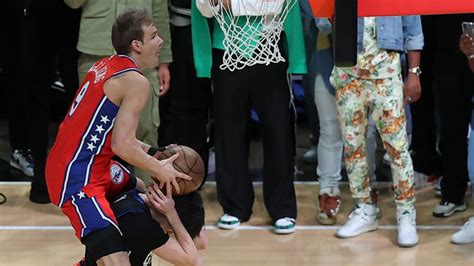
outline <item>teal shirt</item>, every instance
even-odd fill
[[[223,33],[218,24],[214,19],[208,19],[200,13],[196,6],[195,0],[192,0],[192,14],[191,18],[194,60],[196,71],[198,77],[210,77],[212,64],[212,48],[224,49],[222,43],[224,37]],[[289,64],[287,72],[294,74],[303,74],[307,72],[307,68],[303,35],[300,11],[297,3],[290,10],[284,24],[284,29],[286,36],[284,45],[288,58]],[[243,22],[243,19],[238,22]],[[213,27],[211,31],[210,27]]]

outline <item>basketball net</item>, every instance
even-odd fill
[[[230,70],[228,71],[240,70],[247,66],[252,66],[258,64],[263,64],[268,65],[272,63],[284,62],[285,60],[281,54],[278,45],[283,29],[284,22],[289,12],[297,1],[293,0],[256,0],[252,5],[252,11],[258,13],[267,15],[254,16],[250,15],[234,16],[230,9],[216,7],[223,7],[223,0],[209,0],[208,2],[215,19],[223,33],[224,37],[222,44],[224,48],[223,63],[219,66],[221,70]],[[246,7],[242,0],[232,2],[237,2],[239,6],[232,8],[238,8],[246,14]]]

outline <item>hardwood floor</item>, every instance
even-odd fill
[[[205,265],[391,265],[474,265],[474,244],[466,245],[454,245],[449,243],[450,236],[474,213],[473,208],[445,219],[433,218],[431,212],[438,201],[431,186],[417,191],[417,207],[420,244],[413,248],[399,248],[396,244],[396,226],[393,196],[388,183],[377,184],[380,191],[379,205],[383,212],[379,230],[351,239],[342,240],[334,237],[334,232],[345,220],[352,207],[347,185],[342,185],[343,202],[337,225],[329,227],[319,226],[315,220],[315,210],[317,185],[305,183],[296,185],[298,204],[297,233],[290,235],[281,236],[271,233],[270,221],[262,202],[262,186],[255,184],[256,198],[252,219],[243,225],[240,230],[226,231],[217,229],[213,226],[221,213],[215,190],[215,184],[206,184],[202,192],[206,208],[206,228],[209,239],[209,249],[202,253]],[[75,237],[65,216],[53,205],[36,205],[28,201],[29,183],[0,183],[0,192],[5,194],[8,200],[4,205],[0,205],[0,266],[42,265],[53,266],[71,265],[82,257],[84,251],[82,245]],[[170,265],[155,258],[153,265]],[[469,203],[470,192],[465,195]]]

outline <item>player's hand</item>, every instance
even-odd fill
[[[170,74],[168,64],[160,64],[158,68],[158,69],[157,73],[160,86],[160,91],[159,96],[162,96],[166,94],[169,89],[170,85]]]
[[[420,98],[421,94],[421,86],[419,78],[420,77],[413,73],[409,73],[406,79],[403,90],[404,92],[404,104],[410,104],[416,102]]]
[[[460,38],[460,44],[459,42],[460,49],[466,56],[470,56],[470,55],[474,54],[474,42],[473,38],[466,33],[467,34],[462,34]]]
[[[162,166],[159,172],[154,173],[154,177],[157,178],[160,184],[160,189],[166,186],[171,188],[171,184],[175,189],[177,193],[180,193],[180,189],[178,183],[176,179],[179,178],[187,180],[191,180],[193,179],[189,176],[183,173],[179,172],[174,168],[173,163],[178,157],[180,153],[177,153],[172,156],[166,159],[159,161],[158,162],[162,164]]]
[[[175,210],[174,205],[175,207],[174,199],[173,201],[172,194],[172,190],[170,186],[167,187],[166,195],[164,195],[162,191],[159,188],[157,184],[153,183],[148,187],[147,194],[147,201],[148,205],[152,207],[161,213],[165,215],[166,215]]]

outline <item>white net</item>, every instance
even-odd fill
[[[278,45],[283,29],[283,24],[289,12],[293,7],[297,1],[295,0],[236,0],[232,1],[232,8],[220,8],[224,6],[223,2],[228,0],[209,0],[210,8],[223,33],[224,37],[222,42],[224,49],[223,62],[219,67],[223,70],[227,69],[231,71],[240,70],[247,66],[252,66],[258,64],[267,64],[281,62],[285,60],[281,54]],[[234,12],[240,14],[235,16]]]

